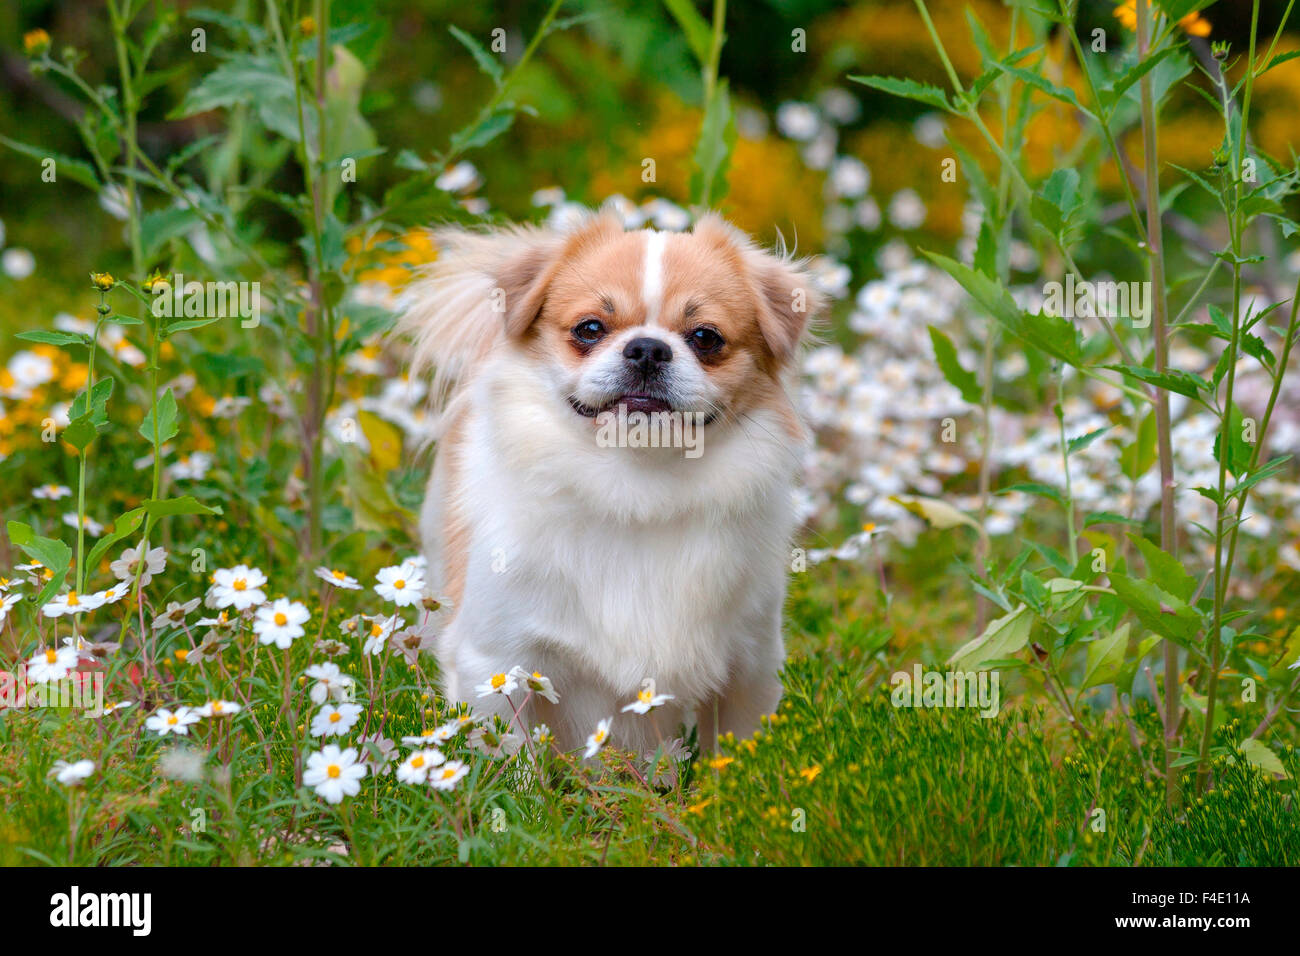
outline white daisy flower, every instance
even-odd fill
[[[243,709],[239,703],[217,699],[206,702],[198,711],[199,715],[205,718],[216,718],[233,716]]]
[[[311,735],[325,737],[342,735],[348,732],[358,720],[363,710],[359,704],[345,703],[338,706],[326,703],[313,718],[310,729]]]
[[[0,574],[0,593],[8,592],[12,589],[21,587],[23,584],[22,580],[7,578]]]
[[[47,776],[55,777],[58,783],[67,786],[78,786],[95,771],[95,763],[87,758],[73,763],[61,759],[56,761]]]
[[[431,787],[437,790],[444,791],[451,791],[460,780],[468,774],[470,768],[465,763],[455,760],[448,760],[429,775],[428,781]]]
[[[497,694],[507,696],[515,691],[519,687],[513,671],[506,673],[496,673],[474,688],[480,698]]]
[[[99,522],[87,515],[80,523],[89,534],[96,537],[101,535],[105,527]],[[62,516],[62,520],[65,525],[73,528],[77,528],[79,523],[78,515],[75,513],[67,513]]]
[[[317,794],[331,804],[339,804],[345,796],[355,796],[360,791],[360,780],[366,775],[366,767],[357,762],[358,754],[352,747],[341,751],[337,745],[326,745],[320,752],[309,755],[303,778],[303,783],[314,788]]]
[[[533,742],[539,746],[546,746],[553,742],[554,737],[553,733],[547,724],[543,723],[533,728],[531,736]]]
[[[104,602],[95,595],[79,595],[74,591],[70,591],[58,596],[42,607],[41,614],[47,617],[57,617],[65,615],[73,615],[93,610],[100,606]]]
[[[95,593],[90,597],[99,602],[99,606],[116,603],[124,598],[129,591],[129,586],[123,582],[101,591]]]
[[[180,706],[174,711],[164,708],[159,708],[155,714],[146,719],[145,725],[147,729],[154,731],[160,736],[165,736],[170,733],[187,736],[189,726],[199,721],[200,715],[186,706]]]
[[[46,484],[32,490],[32,497],[43,500],[59,500],[69,496],[73,493],[70,488],[62,485]]]
[[[258,636],[259,642],[264,645],[274,645],[281,649],[288,649],[294,640],[305,633],[303,626],[310,617],[310,613],[303,603],[285,598],[279,598],[269,605],[264,605],[258,608],[253,626],[254,631]]]
[[[416,751],[398,766],[396,774],[399,781],[409,784],[424,784],[430,771],[446,761],[445,756],[439,751],[434,749]]]
[[[38,652],[27,662],[26,669],[27,680],[32,683],[44,683],[63,680],[78,663],[79,655],[77,650],[71,646],[58,649],[48,648]]]
[[[217,569],[213,575],[213,582],[210,592],[216,608],[233,607],[240,611],[265,603],[268,597],[263,589],[268,580],[261,570],[241,564],[231,568]]]
[[[323,704],[327,699],[344,700],[355,683],[352,677],[341,672],[337,665],[328,662],[320,665],[314,665],[305,672],[306,676],[315,681],[310,692],[310,698],[315,705]]]
[[[3,595],[0,599],[0,625],[5,621],[11,608],[21,600],[22,595],[15,593]]]
[[[111,563],[110,570],[118,580],[133,582],[140,565],[142,548],[126,548],[117,560]],[[154,575],[162,572],[166,566],[167,551],[161,547],[147,550],[144,556],[144,567],[140,572],[140,586],[146,586],[151,582]]]
[[[203,452],[194,452],[180,457],[165,469],[167,476],[173,480],[191,480],[198,481],[206,477],[213,463],[213,459],[210,454]]]
[[[584,759],[588,759],[594,756],[608,740],[610,733],[610,725],[613,718],[604,718],[599,721],[596,730],[587,738]]]
[[[549,678],[536,671],[530,673],[517,666],[511,670],[509,676],[522,683],[530,690],[553,704],[559,703],[559,695],[554,689],[552,682]]]
[[[458,728],[454,728],[448,733],[440,733],[450,725],[444,724],[437,728],[431,728],[424,730],[421,734],[405,736],[400,740],[405,746],[426,747],[434,743],[446,743],[455,733]]]
[[[425,582],[422,570],[409,561],[399,565],[381,569],[376,576],[377,583],[373,589],[385,600],[392,602],[401,607],[409,606],[416,603],[421,597]]]
[[[365,633],[366,639],[363,645],[363,653],[372,656],[380,654],[385,647],[389,638],[400,626],[404,626],[405,620],[395,615],[391,618],[387,619],[379,617],[366,617],[369,626]]]
[[[350,590],[357,590],[362,588],[355,578],[348,576],[345,572],[323,566],[315,569],[314,573],[318,578],[335,587]]]
[[[654,693],[653,684],[640,690],[636,700],[622,708],[621,712],[633,712],[643,715],[671,700],[675,699],[673,695]]]

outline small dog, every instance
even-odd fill
[[[561,699],[555,704],[535,694],[521,715],[522,732],[545,722],[563,750],[580,748],[601,719],[613,716],[612,739],[629,750],[652,751],[663,733],[695,719],[702,748],[715,747],[718,733],[751,734],[781,699],[782,611],[796,517],[792,490],[807,436],[783,385],[808,323],[825,302],[802,263],[764,251],[715,214],[704,215],[689,233],[631,230],[608,213],[591,215],[568,230],[526,227],[477,232],[448,228],[435,233],[440,256],[407,291],[399,328],[413,341],[412,376],[434,369],[433,392],[443,398],[436,459],[420,521],[431,593],[449,598],[454,610],[436,645],[448,700],[475,700],[477,687],[519,665],[550,677]],[[696,447],[634,439],[667,423]],[[620,712],[625,705],[661,694],[671,696],[649,717]],[[494,693],[476,704],[513,721],[511,703]]]

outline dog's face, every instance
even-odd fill
[[[509,265],[499,279],[506,296],[507,330],[551,382],[555,401],[564,404],[576,419],[593,419],[606,411],[698,413],[705,424],[734,418],[780,395],[780,376],[820,299],[807,276],[795,266],[761,250],[716,217],[705,217],[691,233],[666,233],[649,230],[627,231],[609,218],[599,217],[572,234],[538,244]]]

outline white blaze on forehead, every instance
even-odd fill
[[[644,324],[653,326],[657,322],[663,299],[663,257],[667,234],[656,230],[647,230],[646,256],[644,266],[644,274],[642,296],[646,309]]]

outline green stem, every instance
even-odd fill
[[[1139,80],[1146,189],[1146,226],[1152,299],[1155,371],[1161,375],[1167,368],[1167,308],[1162,224],[1159,206],[1159,178],[1156,114],[1150,72]],[[1167,389],[1156,388],[1154,392],[1161,493],[1160,517],[1161,549],[1176,558],[1177,550],[1169,396]],[[1173,751],[1179,724],[1181,686],[1176,644],[1166,638],[1163,643],[1165,674],[1164,755],[1167,805],[1172,806],[1177,798],[1178,769],[1173,766]],[[1146,2],[1137,2],[1137,42],[1139,59],[1149,55],[1152,11]]]

